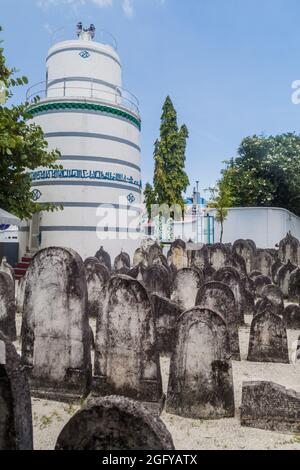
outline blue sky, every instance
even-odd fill
[[[300,122],[300,106],[293,105],[291,99],[293,81],[300,78],[300,31],[299,26],[300,0],[1,0],[1,23],[4,28],[2,36],[9,65],[15,66],[29,78],[31,84],[44,79],[44,60],[51,41],[51,32],[65,25],[75,25],[79,19],[88,25],[92,22],[99,28],[107,29],[116,37],[123,66],[123,85],[138,96],[143,123],[142,134],[142,161],[143,183],[153,179],[153,143],[158,136],[162,103],[169,93],[177,109],[179,123],[184,123],[189,127],[190,137],[188,142],[186,167],[192,186],[197,178],[202,189],[214,184],[223,166],[222,161],[235,155],[242,137],[256,133],[274,134],[289,131],[299,132]],[[23,98],[24,92],[19,91],[16,99]]]

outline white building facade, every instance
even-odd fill
[[[41,126],[49,145],[49,150],[58,149],[61,153],[61,158],[58,163],[64,168],[60,170],[40,169],[32,172],[32,185],[36,200],[42,203],[51,203],[64,208],[53,212],[42,212],[21,228],[20,239],[20,254],[50,246],[66,246],[74,249],[84,258],[94,255],[101,245],[114,257],[123,249],[131,254],[139,244],[140,232],[140,223],[139,216],[141,199],[140,136],[141,122],[137,101],[135,97],[122,89],[122,72],[120,59],[115,47],[109,44],[95,42],[93,29],[85,30],[81,27],[78,33],[78,39],[59,42],[50,48],[46,61],[46,82],[29,90],[28,99],[31,103],[35,96],[39,96],[40,100],[30,106],[34,122]]]

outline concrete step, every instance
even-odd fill
[[[16,267],[15,270],[15,275],[25,275],[25,274],[27,270],[28,269],[22,268],[20,268]]]
[[[23,262],[23,261],[19,263],[14,267],[17,268],[21,268],[26,269],[30,266],[30,262]]]

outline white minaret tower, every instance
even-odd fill
[[[77,26],[78,39],[59,42],[50,48],[46,61],[46,82],[28,90],[28,98],[35,123],[42,127],[50,149],[59,149],[61,153],[59,164],[63,165],[63,170],[40,169],[32,173],[32,185],[37,201],[62,205],[65,209],[52,212],[41,212],[39,216],[35,216],[29,227],[23,227],[23,241],[21,251],[35,250],[49,246],[66,246],[75,249],[83,258],[94,255],[101,245],[114,256],[122,250],[132,252],[138,245],[139,230],[138,207],[133,207],[141,203],[140,142],[140,130],[141,124],[137,101],[135,97],[122,89],[121,62],[115,47],[94,41],[95,33],[94,24],[85,30],[80,22]],[[34,96],[39,96],[41,101],[33,102]]]

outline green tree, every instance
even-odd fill
[[[54,210],[58,208],[50,204],[42,204],[35,202],[31,185],[31,179],[30,172],[39,167],[45,167],[58,169],[60,166],[56,164],[60,154],[57,150],[48,152],[48,145],[45,139],[41,127],[32,122],[28,122],[32,117],[28,108],[28,103],[18,105],[6,106],[6,103],[13,95],[12,91],[15,86],[26,85],[28,82],[26,77],[15,77],[16,70],[7,68],[3,47],[0,47],[0,83],[4,84],[6,99],[0,103],[0,207],[14,214],[22,219],[30,218],[33,213],[43,210]]]
[[[154,203],[155,205],[155,197],[153,189],[150,183],[147,183],[144,190],[144,198],[146,206],[148,216],[148,220],[149,222],[151,218],[152,206]]]
[[[184,206],[183,193],[189,185],[189,180],[185,171],[186,149],[186,144],[188,136],[188,128],[184,125],[179,128],[177,122],[177,114],[169,95],[164,102],[160,128],[160,138],[155,142],[154,149],[154,159],[155,163],[153,183],[153,188],[148,182],[145,189],[144,195],[149,217],[150,217],[150,209],[152,204],[157,204],[160,206],[164,204],[170,207],[174,205],[179,205],[183,211]]]
[[[229,187],[223,179],[217,182],[215,187],[207,189],[210,193],[210,200],[207,207],[215,209],[215,220],[219,223],[221,227],[220,238],[220,244],[223,240],[224,228],[224,223],[227,218],[228,214],[228,210],[232,205],[232,196]]]
[[[229,189],[232,196],[232,203],[234,206],[257,207],[265,206],[278,207],[284,207],[300,216],[300,136],[293,133],[289,133],[275,136],[255,136],[244,138],[238,150],[238,156],[226,162],[226,167],[222,174],[222,180]]]

